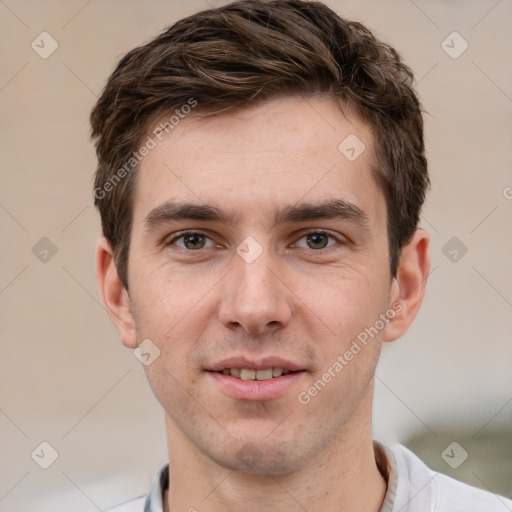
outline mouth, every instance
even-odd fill
[[[205,373],[212,378],[212,382],[218,390],[233,399],[248,401],[269,401],[283,397],[291,393],[293,389],[298,388],[305,377],[307,370],[303,365],[289,361],[283,358],[270,356],[256,358],[244,356],[235,356],[223,359],[207,368]]]
[[[226,376],[231,376],[246,381],[254,380],[263,381],[277,378],[292,373],[296,373],[303,370],[293,371],[287,368],[275,367],[264,369],[236,368],[225,368],[216,372]]]

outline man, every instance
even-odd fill
[[[249,0],[202,12],[180,21],[151,42],[126,54],[112,75],[90,118],[99,161],[94,193],[104,229],[97,250],[97,270],[102,298],[125,346],[138,350],[151,387],[165,410],[169,463],[155,475],[150,494],[121,510],[170,511],[390,511],[483,512],[511,510],[511,502],[432,472],[403,446],[388,447],[372,440],[371,419],[374,373],[382,344],[404,335],[421,305],[429,269],[428,234],[417,226],[428,183],[420,104],[411,86],[412,74],[392,48],[376,39],[364,26],[341,18],[320,2]]]

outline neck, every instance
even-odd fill
[[[294,510],[306,510],[310,512],[324,512],[328,511],[347,512],[355,510],[362,512],[378,512],[385,496],[386,482],[377,467],[371,434],[371,419],[357,425],[357,429],[348,426],[328,446],[302,469],[286,474],[255,474],[236,471],[221,466],[195,448],[171,419],[166,417],[169,451],[169,488],[164,499],[166,512],[183,511],[215,512],[240,510],[240,503],[246,512],[274,512]]]

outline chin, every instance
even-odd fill
[[[312,457],[293,446],[292,447],[290,442],[270,443],[263,441],[253,441],[241,442],[235,443],[240,447],[234,452],[232,446],[222,453],[210,453],[209,455],[217,464],[228,469],[242,473],[246,473],[258,475],[280,475],[294,472],[304,467]]]
[[[258,475],[280,475],[292,473],[300,469],[303,466],[297,461],[291,460],[288,458],[283,458],[280,460],[275,460],[275,456],[269,457],[262,456],[259,460],[245,461],[239,459],[237,455],[226,460],[217,460],[216,462],[220,465],[226,468],[237,472]]]

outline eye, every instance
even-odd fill
[[[333,236],[325,232],[318,231],[308,233],[300,238],[296,245],[297,246],[303,248],[315,249],[316,250],[328,248],[337,243],[337,239]],[[304,240],[305,244],[300,241]]]
[[[166,243],[166,245],[176,245],[180,248],[193,251],[212,247],[216,244],[204,234],[197,232],[186,232],[178,235],[173,238]]]

